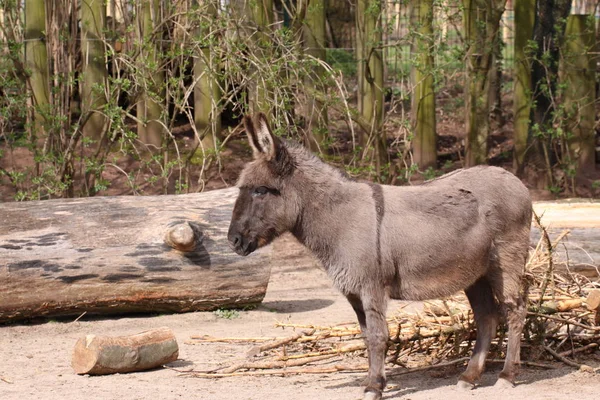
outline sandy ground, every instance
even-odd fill
[[[294,400],[319,399],[344,400],[361,398],[364,373],[353,373],[283,377],[242,377],[213,380],[179,376],[175,370],[166,368],[146,372],[93,377],[75,375],[70,366],[70,359],[76,340],[86,334],[127,335],[166,325],[175,332],[180,348],[179,360],[170,366],[180,369],[209,369],[217,364],[241,359],[250,346],[222,343],[190,344],[191,335],[208,335],[224,337],[285,336],[292,333],[273,326],[276,321],[288,321],[294,323],[332,324],[353,321],[356,317],[344,298],[331,288],[329,279],[306,254],[296,251],[290,253],[288,264],[273,267],[270,285],[264,303],[255,310],[240,312],[240,318],[225,320],[210,312],[143,317],[105,318],[83,318],[76,322],[68,321],[21,325],[0,326],[0,400],[49,399],[189,399],[234,400],[277,399]],[[501,392],[493,387],[498,369],[486,372],[479,388],[468,392],[457,390],[454,385],[460,370],[435,371],[391,377],[384,399],[530,399],[599,399],[600,375],[582,372],[557,364],[558,369],[548,370],[524,368],[518,387]],[[286,247],[286,239],[276,244],[278,252]],[[388,312],[393,313],[400,304],[392,302]]]

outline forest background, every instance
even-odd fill
[[[0,201],[14,201],[102,195],[190,193],[233,185],[243,163],[252,157],[241,124],[242,115],[259,111],[269,114],[275,134],[304,143],[326,161],[337,165],[353,177],[397,185],[415,183],[461,167],[485,164],[504,166],[524,180],[537,198],[577,196],[596,197],[600,192],[600,176],[596,170],[598,116],[598,1],[578,0],[374,0],[209,0],[205,1],[111,0],[0,0]]]

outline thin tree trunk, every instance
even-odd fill
[[[49,98],[49,85],[48,62],[47,51],[45,42],[46,22],[45,2],[42,0],[25,0],[25,27],[24,31],[25,47],[25,66],[29,73],[29,88],[31,92],[33,109],[33,127],[32,132],[39,138],[45,137],[45,130],[44,125],[46,120],[44,115],[50,111]]]
[[[489,93],[490,87],[489,72],[493,58],[494,41],[498,38],[499,23],[503,12],[506,0],[463,0],[464,10],[464,22],[465,38],[468,46],[466,64],[467,62],[466,85],[467,89],[466,102],[467,115],[466,120],[467,141],[466,146],[466,165],[471,166],[487,162],[487,142],[490,130],[489,117]]]
[[[270,46],[270,39],[268,34],[274,21],[273,8],[273,0],[257,0],[255,1],[249,1],[248,5],[255,24],[258,31],[254,36],[259,50],[265,58],[270,56],[269,52]],[[262,111],[268,114],[272,106],[269,100],[269,83],[263,79],[265,78],[258,75],[252,85],[250,96],[250,107],[252,112]]]
[[[372,2],[365,0],[359,0],[357,6],[357,32],[360,32],[356,41],[362,40],[360,47],[362,51],[358,59],[359,67],[359,84],[360,110],[362,117],[372,125],[369,137],[365,144],[374,146],[374,158],[379,179],[384,166],[388,163],[386,138],[383,131],[384,73],[383,61],[381,48],[382,38],[381,13],[382,9],[380,0]],[[370,151],[366,147],[364,151]]]
[[[202,47],[201,53],[194,60],[194,81],[197,82],[194,88],[194,119],[196,128],[201,142],[200,150],[202,157],[208,152],[216,150],[216,140],[220,133],[221,127],[220,114],[218,110],[218,103],[221,98],[221,91],[216,73],[218,66],[214,53],[211,49],[212,41]],[[212,20],[216,19],[218,14],[218,3],[212,0],[207,3],[205,11],[208,17]],[[208,32],[202,32],[200,27],[200,37],[208,35]]]
[[[81,47],[83,60],[81,94],[82,92],[82,107],[83,113],[91,113],[83,126],[83,135],[97,142],[101,140],[107,128],[107,119],[103,114],[101,109],[106,103],[106,97],[104,91],[107,79],[107,71],[105,58],[104,32],[106,17],[106,8],[104,0],[82,0],[81,5]],[[101,147],[107,143],[96,143]]]
[[[4,8],[3,8],[1,9],[0,10],[0,23],[3,27],[5,23],[5,18],[4,14],[5,14]],[[5,43],[7,38],[5,37],[3,29],[0,29],[0,43]],[[3,57],[7,52],[8,54],[8,49],[4,46],[0,49],[0,53]]]
[[[503,123],[502,118],[501,105],[502,67],[502,33],[499,28],[496,38],[492,44],[492,58],[488,75],[489,82],[490,82],[488,95],[489,99],[488,102],[490,107],[489,114],[491,119],[495,121],[497,125],[501,126]]]
[[[569,143],[569,149],[572,162],[576,164],[578,177],[589,175],[595,170],[595,90],[596,57],[589,53],[594,52],[595,40],[595,22],[592,15],[570,15],[567,20],[564,45],[562,47],[563,53],[561,58],[562,66],[561,80],[565,88],[563,103],[568,116],[566,123],[566,131],[572,133]]]
[[[533,37],[535,14],[536,0],[515,0],[514,6],[515,32],[514,56],[515,60],[514,101],[514,167],[517,175],[522,176],[524,171],[524,164],[528,141],[528,135],[530,123],[531,99],[532,86],[531,85],[531,60],[527,53],[528,46]]]
[[[435,167],[437,159],[436,146],[436,125],[434,81],[432,71],[434,66],[433,49],[433,0],[421,0],[411,8],[412,27],[418,32],[412,43],[413,58],[417,61],[412,65],[412,83],[413,89],[411,112],[414,136],[413,149],[413,156],[420,169],[424,170],[429,167]]]
[[[158,99],[163,90],[164,84],[164,72],[160,70],[159,56],[160,52],[160,35],[153,35],[153,30],[160,22],[160,2],[156,0],[144,0],[140,5],[138,17],[139,39],[144,43],[141,56],[142,64],[146,71],[146,91],[141,96],[137,103],[138,135],[141,142],[147,146],[150,151],[156,153],[161,149],[163,141],[163,126],[160,122],[163,108]]]
[[[315,59],[325,61],[326,57],[326,0],[311,0],[306,11],[305,23],[303,33],[304,44],[307,54]],[[312,96],[309,96],[307,103],[307,124],[308,142],[310,149],[317,152],[321,152],[323,143],[326,136],[328,123],[327,106]],[[325,78],[325,70],[315,62],[313,69],[313,75],[304,81],[308,88],[308,92],[315,90],[325,93],[327,89],[322,83]]]
[[[362,78],[365,74],[363,49],[365,41],[364,32],[364,23],[365,1],[357,1],[355,13],[355,26],[356,24],[355,33],[356,37],[355,52],[355,57],[357,65],[357,108],[362,115],[363,105],[363,99],[362,94],[365,90],[363,86],[364,80]],[[361,147],[366,141],[364,132],[360,132],[358,140]]]

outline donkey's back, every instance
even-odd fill
[[[457,171],[415,187],[383,187],[384,215],[381,221],[382,266],[387,270],[387,275],[397,277],[390,282],[390,293],[394,298],[417,300],[434,298],[450,295],[471,285],[480,278],[487,275],[493,279],[501,266],[505,269],[504,274],[516,280],[522,278],[524,262],[499,264],[505,253],[517,253],[522,260],[527,256],[532,207],[528,190],[515,176],[498,167],[476,167]]]

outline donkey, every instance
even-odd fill
[[[513,175],[498,167],[477,167],[456,171],[418,186],[400,187],[354,182],[336,169],[324,163],[300,145],[282,140],[272,134],[266,116],[260,112],[254,119],[247,116],[242,120],[255,158],[243,170],[238,182],[239,192],[228,233],[229,244],[237,254],[245,256],[266,245],[288,230],[321,261],[336,288],[346,297],[356,313],[368,350],[369,367],[364,400],[380,399],[386,384],[384,363],[389,335],[386,320],[387,299],[422,300],[443,297],[464,290],[472,308],[477,328],[476,344],[465,372],[460,375],[458,386],[472,389],[484,370],[486,356],[495,335],[500,313],[504,313],[508,327],[508,345],[504,367],[499,376],[496,386],[513,386],[520,362],[520,341],[526,313],[525,263],[528,254],[532,207],[528,189]]]

